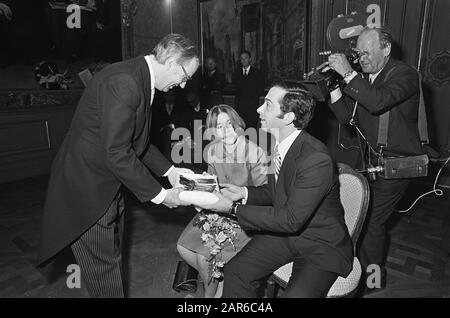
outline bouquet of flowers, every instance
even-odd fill
[[[203,232],[201,238],[205,246],[209,248],[210,252],[210,256],[207,260],[209,263],[209,281],[213,278],[219,279],[223,276],[222,269],[224,266],[222,259],[221,251],[227,244],[231,244],[234,249],[238,239],[238,231],[240,228],[236,220],[231,219],[231,218],[214,213],[206,213],[203,211],[199,213],[197,218],[194,222],[194,226],[197,226]]]
[[[43,88],[50,89],[68,89],[68,84],[73,83],[69,78],[67,74],[67,70],[63,73],[59,73],[57,65],[55,63],[46,61],[42,61],[37,64],[34,69],[35,73],[35,78]]]

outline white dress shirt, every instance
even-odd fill
[[[292,133],[280,143],[276,142],[276,147],[278,147],[278,153],[280,154],[281,160],[281,167],[287,153],[294,142],[301,132],[301,130],[297,130]],[[244,195],[244,199],[242,200],[242,204],[246,204],[246,203],[248,199],[248,191],[247,187],[244,187],[245,194]]]
[[[155,78],[153,69],[151,63],[150,57],[151,56],[147,55],[144,57],[146,61],[149,68],[150,75],[151,79],[151,102],[152,104],[154,98],[155,92]],[[166,189],[162,188],[162,189],[158,195],[154,198],[151,201],[156,204],[160,204],[164,201],[166,197],[168,192]],[[174,168],[172,165],[169,169],[163,176],[167,177]]]

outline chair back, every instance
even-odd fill
[[[352,240],[354,249],[355,249],[368,209],[370,193],[368,181],[363,175],[357,172],[347,165],[342,163],[338,163],[340,188],[340,199],[344,209],[344,214],[345,222]]]
[[[362,175],[354,170],[349,166],[338,162],[340,190],[340,200],[344,210],[344,214],[345,222],[349,232],[353,245],[354,252],[356,252],[356,245],[364,223],[369,203],[370,191],[367,179]],[[354,257],[353,269],[347,277],[339,277],[328,292],[327,297],[341,297],[350,294],[356,290],[361,276],[361,267],[358,259]],[[281,267],[275,271],[269,280],[271,286],[267,297],[275,297],[276,284],[284,288],[286,287],[292,274],[293,261]]]

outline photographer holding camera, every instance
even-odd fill
[[[372,167],[372,163],[379,164],[380,159],[394,157],[398,158],[412,156],[423,154],[418,128],[418,113],[420,92],[418,72],[412,67],[391,57],[392,35],[384,28],[366,28],[358,36],[356,51],[360,57],[359,63],[362,68],[362,74],[358,74],[351,66],[344,54],[333,54],[329,56],[328,61],[329,67],[344,78],[343,89],[337,88],[330,93],[330,107],[340,123],[349,123],[358,129],[362,147],[362,158],[363,169]],[[369,265],[374,264],[379,265],[381,269],[381,284],[380,288],[384,288],[386,283],[385,256],[387,232],[386,223],[408,186],[410,180],[406,178],[402,179],[392,179],[372,174],[371,181],[371,200],[365,226],[362,233],[360,247],[357,255],[361,263],[364,273],[369,274],[373,273],[373,267],[367,271]],[[361,282],[365,285],[367,280],[363,278]]]

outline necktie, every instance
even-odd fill
[[[248,70],[246,69],[244,69],[244,76],[247,76],[248,74]]]
[[[275,170],[275,175],[274,173],[275,178],[275,182],[277,182],[278,178],[282,163],[282,159],[280,154],[278,151],[278,145],[276,145],[274,149],[274,152],[272,157]]]

